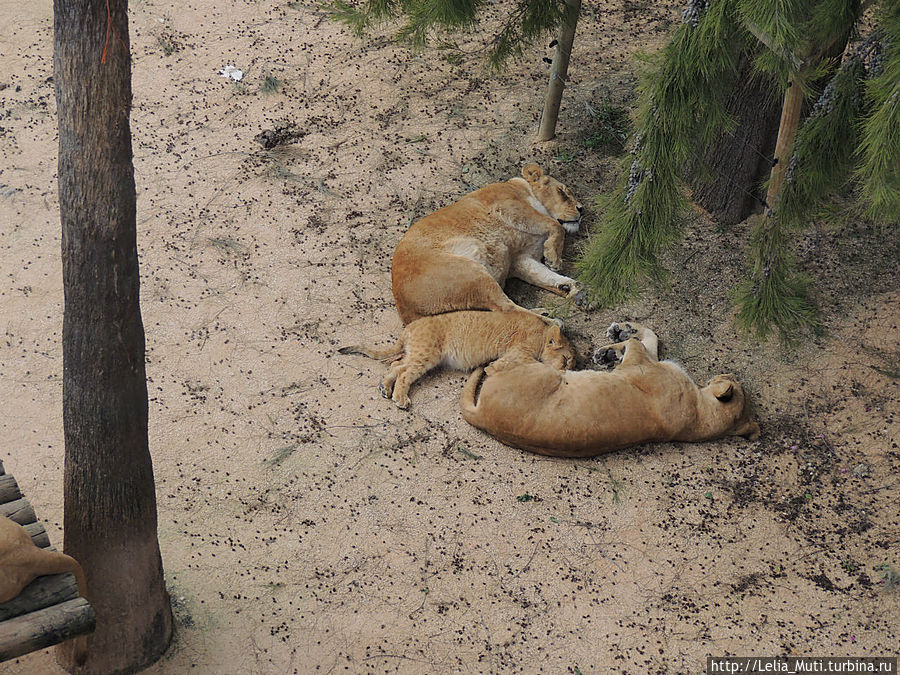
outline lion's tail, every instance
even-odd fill
[[[380,348],[374,346],[360,345],[347,346],[338,349],[338,353],[343,354],[360,354],[382,361],[393,361],[403,355],[405,342],[402,337],[393,345],[388,347]]]
[[[472,372],[463,388],[460,397],[460,403],[464,419],[468,422],[472,424],[472,419],[477,412],[477,408],[476,395],[484,374],[484,367],[479,367]]]

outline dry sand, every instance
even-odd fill
[[[640,319],[660,333],[666,355],[677,359],[699,380],[730,370],[748,384],[757,406],[763,438],[691,445],[661,444],[582,461],[549,460],[505,447],[462,422],[456,402],[463,374],[436,372],[414,386],[410,413],[379,398],[380,363],[336,353],[336,347],[399,331],[390,291],[390,256],[410,221],[484,183],[507,179],[533,159],[571,186],[586,203],[615,180],[616,159],[584,149],[589,104],[626,101],[633,86],[632,50],[657,43],[678,8],[629,3],[588,3],[580,25],[557,142],[533,144],[547,73],[545,44],[530,49],[508,73],[495,77],[481,69],[478,53],[451,65],[439,51],[415,56],[377,33],[362,42],[304,3],[138,0],[130,9],[134,62],[133,129],[151,416],[150,433],[159,499],[159,538],[179,628],[171,650],[150,672],[627,673],[699,673],[708,655],[883,655],[900,645],[900,593],[883,579],[887,569],[900,570],[900,451],[898,445],[900,350],[897,235],[850,219],[842,231],[819,225],[801,240],[797,257],[816,278],[828,334],[791,355],[747,341],[733,327],[728,292],[741,272],[748,227],[721,229],[699,214],[667,258],[671,282],[614,311],[569,314],[568,331],[583,358],[612,319]],[[0,391],[6,404],[0,423],[0,458],[46,522],[54,544],[62,542],[61,287],[50,3],[0,2],[0,298]],[[290,143],[266,151],[253,139],[260,131],[290,122],[302,133]],[[55,672],[49,650],[4,665],[12,673]],[[549,304],[547,295],[513,282],[509,292],[524,304]],[[241,83],[218,76],[227,63],[244,69]],[[579,234],[566,248],[570,264],[584,236]],[[267,75],[282,82],[278,91],[263,91]]]

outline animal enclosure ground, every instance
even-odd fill
[[[179,627],[172,649],[150,672],[563,672],[694,673],[710,654],[886,655],[900,643],[900,454],[897,425],[900,408],[900,293],[895,276],[900,249],[896,232],[870,227],[848,212],[843,230],[819,223],[798,244],[799,261],[815,277],[828,334],[791,355],[746,341],[734,330],[729,294],[741,272],[749,226],[724,229],[698,214],[666,259],[670,282],[613,311],[570,311],[566,326],[583,364],[611,321],[630,317],[658,332],[665,356],[679,360],[697,380],[732,371],[749,387],[763,431],[761,440],[647,446],[591,460],[566,461],[533,456],[500,445],[463,422],[456,403],[464,375],[438,371],[415,384],[409,413],[379,397],[380,363],[335,352],[341,346],[399,334],[390,288],[390,254],[410,221],[473,189],[515,175],[526,161],[537,161],[587,203],[586,228],[597,218],[590,199],[616,180],[618,160],[593,147],[592,109],[628,102],[634,86],[632,51],[657,42],[680,13],[676,6],[627,2],[585,3],[555,142],[533,144],[547,73],[545,45],[534,46],[506,75],[488,75],[473,56],[453,65],[438,51],[414,56],[377,33],[362,42],[304,2],[135,1],[130,10],[134,64],[133,129],[151,417],[150,430],[159,501],[160,544]],[[0,457],[45,518],[54,545],[62,542],[61,283],[50,6],[0,0],[0,256],[0,390],[7,405],[0,423]],[[12,673],[53,672],[53,653],[41,652],[11,663]],[[512,282],[510,293],[526,306],[555,302],[548,294]],[[567,273],[584,234],[567,241]],[[239,82],[217,74],[232,63],[244,72]]]

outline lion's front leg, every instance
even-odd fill
[[[533,258],[523,254],[514,260],[510,270],[509,276],[517,278],[561,296],[572,297],[578,293],[579,289],[575,280],[557,273]]]
[[[552,229],[544,243],[543,251],[546,264],[552,271],[557,272],[562,268],[562,255],[564,243],[565,231],[562,226],[558,226]]]
[[[563,247],[566,231],[559,222],[547,214],[539,211],[527,204],[506,204],[497,207],[492,213],[510,227],[521,232],[541,236],[545,238],[543,250],[545,260],[548,266],[555,271],[561,269]]]

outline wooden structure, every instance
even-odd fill
[[[38,577],[15,598],[0,605],[0,662],[57,644],[93,631],[95,623],[94,611],[86,599],[79,595],[75,579],[71,573]],[[0,517],[7,517],[24,526],[36,545],[41,548],[50,548],[49,538],[43,526],[37,522],[36,514],[30,504],[23,497],[14,478],[6,474],[0,461]]]

